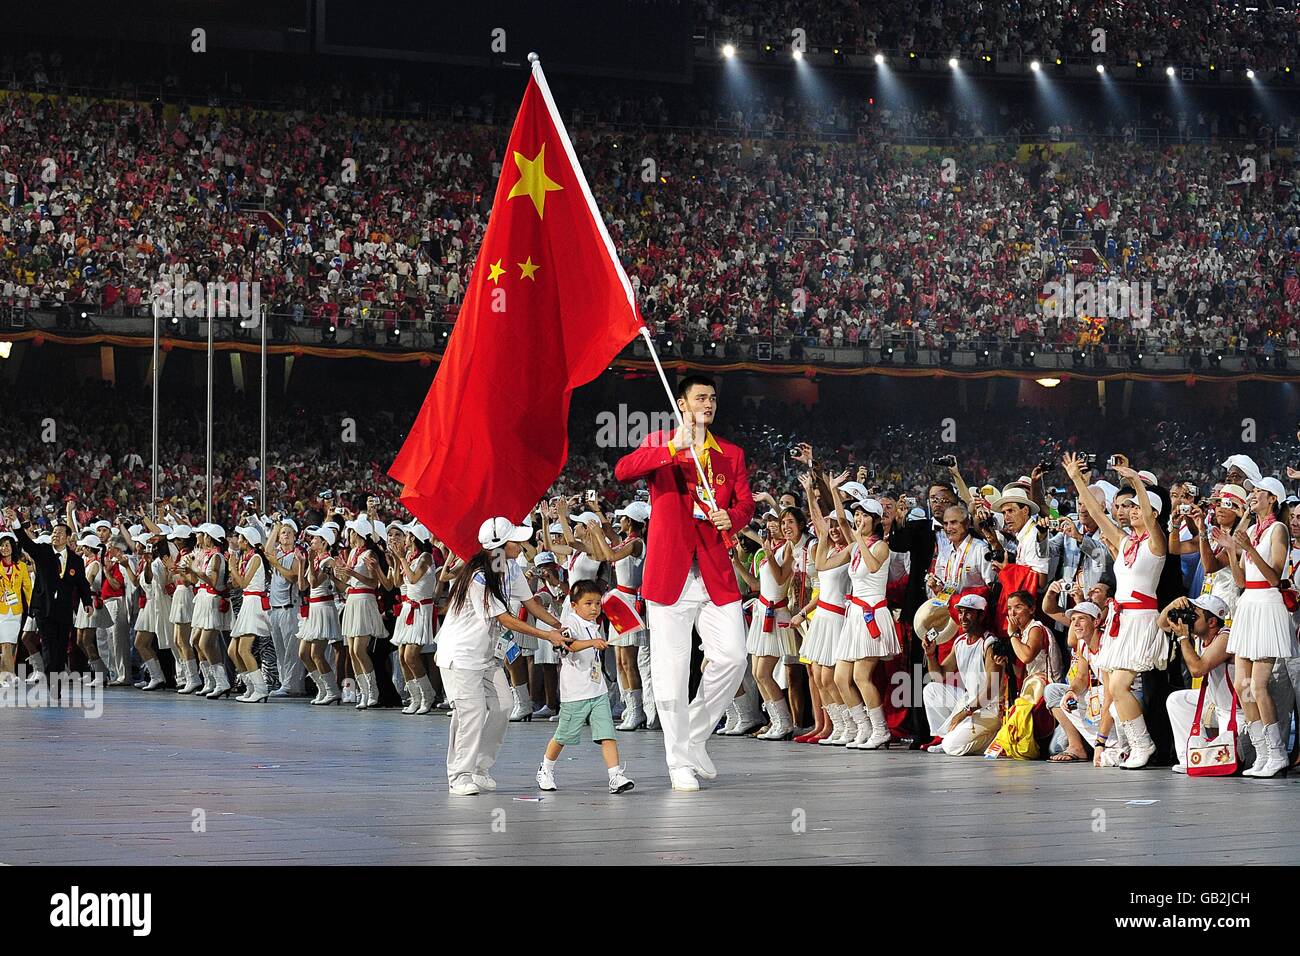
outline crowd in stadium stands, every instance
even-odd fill
[[[1143,462],[1160,476],[1175,476],[1209,485],[1217,475],[1216,464],[1241,448],[1241,416],[1232,409],[1178,413],[1163,421],[1121,416],[1083,418],[1065,427],[1054,414],[1019,409],[991,416],[977,410],[944,412],[958,417],[958,442],[948,447],[938,440],[938,413],[906,403],[877,421],[809,415],[804,407],[766,402],[754,410],[735,409],[727,435],[744,447],[755,488],[791,491],[796,478],[788,453],[794,442],[810,442],[831,469],[873,464],[868,484],[911,495],[934,473],[936,448],[953,451],[971,485],[1014,481],[1027,462],[1059,457],[1066,451],[1092,452],[1102,457],[1141,448]],[[22,386],[0,449],[0,501],[24,500],[37,510],[51,506],[61,513],[70,494],[87,516],[147,511],[151,492],[149,395],[90,385],[68,391]],[[419,405],[415,395],[407,407],[374,408],[373,396],[341,389],[331,400],[272,406],[268,421],[268,506],[298,513],[322,506],[321,492],[334,493],[338,502],[357,502],[374,493],[395,504],[401,489],[385,474]],[[160,446],[165,452],[158,496],[200,521],[205,497],[204,432],[201,426],[202,395],[168,390],[160,418]],[[223,398],[215,407],[214,520],[229,523],[259,494],[257,408]],[[598,409],[589,396],[577,398],[572,408],[570,459],[553,493],[572,495],[596,487],[614,501],[613,464],[626,449],[599,446]],[[1254,446],[1247,449],[1264,470],[1280,474],[1300,456],[1290,431],[1275,432],[1262,419]],[[355,420],[355,442],[341,440],[343,418]],[[1063,476],[1047,476],[1048,484],[1065,485]]]
[[[702,130],[621,130],[579,120],[572,126],[575,143],[648,319],[677,340],[731,343],[754,335],[824,346],[994,346],[1023,339],[1063,349],[1092,346],[1149,351],[1227,350],[1262,356],[1297,345],[1300,239],[1291,162],[1275,145],[1291,141],[1294,122],[1228,121],[1203,113],[1160,117],[1184,144],[1082,141],[1055,149],[979,142],[980,116],[952,108],[841,117],[853,141],[802,138],[751,139]],[[159,282],[257,280],[262,302],[296,326],[451,322],[467,282],[495,191],[507,126],[461,121],[438,122],[266,112],[189,110],[172,123],[159,104],[30,97],[16,93],[0,98],[0,302],[49,308],[64,305],[112,315],[145,313]],[[1077,282],[1104,277],[1150,284],[1150,309],[1136,316],[1061,315],[1039,302],[1050,283],[1071,274]],[[901,148],[891,141],[927,129],[963,145],[927,152]],[[766,129],[800,113],[792,101],[771,100],[750,118]],[[1066,141],[1076,134],[1069,127],[1038,132]],[[1241,135],[1254,145],[1219,143]]]
[[[1051,0],[997,3],[974,0],[931,0],[927,2],[845,0],[831,5],[813,0],[752,0],[742,3],[697,0],[696,29],[704,28],[715,43],[728,41],[752,47],[771,43],[778,50],[790,46],[792,28],[804,29],[810,47],[825,50],[837,47],[854,52],[902,55],[919,50],[932,56],[1024,61],[1036,58],[1132,63],[1136,61],[1263,68],[1286,66],[1286,52],[1295,49],[1300,12],[1294,2],[1257,4],[1140,0],[1119,5]],[[1094,29],[1105,29],[1107,43],[1102,51],[1095,45]]]

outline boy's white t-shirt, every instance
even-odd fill
[[[601,663],[602,651],[592,646],[580,651],[563,653],[560,658],[559,693],[561,703],[587,700],[599,697],[608,692]],[[588,622],[570,610],[561,620],[563,626],[575,640],[603,639],[598,622]]]

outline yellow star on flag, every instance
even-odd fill
[[[499,258],[496,263],[493,263],[489,265],[490,273],[487,279],[495,284],[499,284],[498,279],[505,271],[501,266],[501,261]]]
[[[521,280],[525,278],[532,279],[535,283],[535,278],[534,274],[540,266],[531,262],[531,255],[529,255],[525,262],[516,263],[521,270]]]
[[[541,219],[543,217],[545,197],[546,192],[562,190],[562,186],[548,178],[545,171],[545,144],[543,143],[538,152],[537,156],[530,160],[517,151],[512,154],[521,174],[520,178],[512,188],[507,198],[511,199],[524,195],[530,196]]]

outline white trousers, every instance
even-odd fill
[[[642,705],[648,718],[656,714],[656,708],[652,685],[652,664],[650,647],[648,643],[638,647],[637,664],[642,686]]]
[[[303,694],[305,690],[305,670],[299,658],[299,643],[297,636],[300,617],[296,607],[288,608],[272,608],[268,613],[269,628],[277,661],[277,671],[281,688],[293,694]]]
[[[1166,699],[1166,704],[1177,754],[1179,765],[1186,765],[1188,739],[1194,719],[1200,690],[1177,690],[1171,692]],[[1241,759],[1246,763],[1253,763],[1255,756],[1253,746],[1246,731],[1246,720],[1244,714],[1238,711],[1238,734],[1237,741]],[[1227,722],[1229,714],[1220,716],[1215,712],[1216,723],[1212,725],[1217,733]]]
[[[721,715],[734,695],[746,669],[746,636],[740,600],[719,607],[711,601],[697,567],[693,566],[688,574],[682,593],[674,605],[647,601],[648,624],[651,634],[651,669],[655,675],[655,702],[663,733],[668,769],[698,767],[693,751],[704,749]],[[694,699],[688,702],[692,629],[699,630],[707,663]]]
[[[1001,725],[1001,721],[997,713],[979,713],[958,721],[956,726],[943,735],[943,749],[948,755],[957,756],[982,753],[995,737]],[[938,735],[954,711],[965,704],[968,698],[966,691],[944,682],[934,681],[924,685],[922,695],[928,722],[933,734]]]
[[[112,618],[112,624],[108,627],[97,629],[96,638],[97,649],[101,658],[107,663],[112,681],[127,679],[131,676],[131,649],[129,607],[124,597],[104,600],[104,606]]]
[[[449,700],[454,704],[448,744],[447,771],[449,786],[476,773],[485,774],[494,764],[508,726],[513,700],[503,668],[495,665],[485,670],[446,667],[441,669],[443,685]]]

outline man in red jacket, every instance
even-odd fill
[[[651,668],[673,790],[698,791],[697,775],[711,780],[717,775],[705,745],[742,679],[746,662],[746,638],[738,585],[724,537],[751,521],[754,511],[743,452],[738,446],[715,437],[710,430],[718,401],[712,380],[690,375],[678,383],[677,403],[685,424],[675,431],[658,431],[618,462],[614,473],[620,482],[646,479],[650,491],[651,515],[641,591],[646,602],[651,639]],[[688,703],[692,627],[699,631],[707,664],[695,698]],[[697,454],[712,496],[704,493],[691,448]]]

